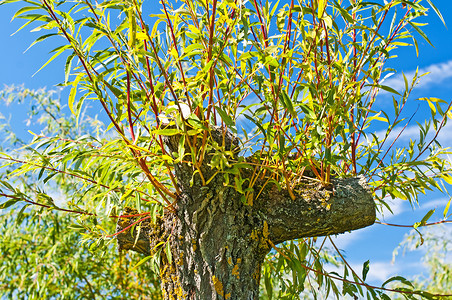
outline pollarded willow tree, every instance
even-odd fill
[[[130,249],[146,256],[129,272],[138,278],[137,270],[151,270],[158,275],[164,299],[257,299],[261,296],[283,298],[334,294],[388,299],[388,287],[375,288],[365,283],[368,265],[360,276],[348,266],[340,252],[335,253],[343,260],[344,276],[324,270],[324,264],[338,261],[323,248],[329,236],[371,225],[375,222],[376,209],[387,205],[385,197],[402,198],[414,203],[426,189],[440,189],[440,181],[451,182],[450,165],[443,155],[448,153],[434,140],[451,115],[451,105],[439,99],[425,99],[432,111],[431,121],[420,127],[419,141],[394,150],[389,137],[402,124],[408,125],[402,114],[411,91],[419,79],[418,75],[406,82],[406,90],[401,94],[382,83],[389,70],[383,67],[395,48],[413,43],[417,47],[415,36],[426,37],[416,19],[428,13],[422,2],[397,0],[374,3],[359,1],[289,1],[274,4],[258,1],[153,1],[150,6],[159,6],[160,12],[152,15],[146,3],[134,0],[96,2],[81,0],[69,2],[43,0],[39,2],[29,1],[14,16],[28,20],[25,25],[40,23],[36,30],[46,30],[34,43],[56,36],[61,43],[49,61],[66,54],[64,85],[71,87],[67,103],[73,115],[69,120],[49,110],[54,104],[41,105],[49,125],[18,155],[3,153],[1,158],[5,163],[0,192],[10,216],[18,215],[18,224],[32,221],[35,216],[49,219],[55,214],[54,223],[67,224],[72,231],[79,231],[91,250],[97,250],[113,261],[111,242],[115,237],[121,254]],[[100,105],[108,121],[103,130],[87,117],[85,109],[90,102]],[[91,294],[99,297],[103,287],[91,283],[99,272],[83,276],[83,270],[77,269],[76,278]],[[377,95],[380,90],[393,93],[394,112],[378,111]],[[432,297],[430,293],[404,286],[397,290],[409,297]],[[35,275],[58,295],[58,275],[41,276]],[[379,124],[388,128],[383,136],[372,134]],[[390,279],[403,285],[408,282],[402,278]],[[140,294],[140,288],[128,281],[133,290]],[[436,132],[431,139],[425,135],[430,129]],[[147,275],[151,284],[156,284],[155,277]],[[315,243],[318,236],[325,236],[322,243]],[[432,9],[442,18],[431,2],[427,0]],[[105,270],[116,277],[119,271]]]

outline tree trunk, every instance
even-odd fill
[[[371,225],[375,220],[375,205],[364,178],[333,179],[330,188],[321,187],[314,179],[299,180],[290,190],[279,187],[263,176],[253,184],[254,191],[260,191],[258,197],[252,196],[251,202],[224,181],[229,179],[221,174],[216,176],[210,165],[212,151],[207,153],[199,169],[194,169],[190,164],[182,163],[175,165],[175,173],[181,193],[175,204],[175,212],[168,211],[158,224],[147,224],[137,239],[127,231],[118,235],[119,249],[130,249],[149,255],[154,245],[159,241],[170,243],[171,255],[162,255],[161,278],[165,299],[258,299],[260,272],[265,256],[271,248],[270,245],[297,238],[337,234]],[[215,127],[210,134],[211,141],[225,146],[225,151],[231,151],[238,146],[238,141],[229,133]],[[173,136],[166,139],[166,144],[171,152],[178,152],[179,136]],[[244,168],[241,172],[243,179],[251,175],[252,170]],[[118,231],[137,219],[132,219],[128,223],[118,224]],[[203,184],[199,171],[206,180],[211,179],[207,184]],[[199,150],[199,137],[198,142],[192,141]],[[230,161],[238,161],[236,155]]]

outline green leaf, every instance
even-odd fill
[[[257,56],[257,52],[253,51],[247,51],[240,55],[240,58],[239,56],[238,61],[246,60],[247,59],[252,57],[256,57]]]
[[[452,185],[452,176],[447,174],[443,175],[440,177],[449,184]]]
[[[419,48],[418,43],[414,36],[410,37],[412,38],[414,46],[415,46],[416,56],[419,57]]]
[[[169,264],[173,263],[172,262],[172,259],[171,246],[169,242],[167,242],[165,246],[165,250],[164,250]]]
[[[407,22],[423,37],[433,48],[434,46],[430,41],[427,36],[417,25],[410,21]]]
[[[1,204],[0,205],[0,209],[5,209],[15,204],[19,201],[21,200],[19,199],[9,199],[9,200]]]
[[[269,300],[271,300],[273,295],[273,285],[271,276],[271,272],[264,272],[264,282],[267,295]]]
[[[204,48],[203,47],[201,44],[192,44],[188,46],[184,49],[184,53],[186,54],[190,54],[189,53],[195,50],[199,50]]]
[[[452,197],[451,197],[446,205],[446,206],[443,213],[444,218],[447,219],[448,216],[447,215],[450,205],[452,201]]]
[[[164,129],[157,129],[152,131],[153,134],[165,136],[172,136],[177,134],[181,132],[176,128],[166,128]]]
[[[13,20],[21,15],[26,12],[32,11],[33,10],[37,10],[41,9],[41,6],[26,6],[21,8],[13,15],[12,20]]]
[[[44,15],[38,14],[28,14],[30,15],[20,16],[18,17],[24,19],[29,19],[29,21],[27,22],[18,29],[11,35],[14,35],[25,27],[32,23],[32,22],[39,21],[47,22],[51,22],[53,20],[49,17]]]
[[[429,4],[433,9],[444,25],[446,28],[447,26],[441,13],[435,6],[432,2],[431,0],[427,0],[427,1]]]
[[[412,283],[405,278],[401,276],[393,276],[384,282],[382,286],[383,287],[389,283],[395,281],[399,281],[404,284],[408,285],[412,287]]]
[[[235,125],[234,121],[233,121],[232,117],[221,108],[219,106],[215,106],[216,111],[217,111],[221,118],[225,123],[228,127],[234,127]]]
[[[420,222],[416,222],[414,225],[414,227],[415,229],[421,226],[425,226],[425,225],[430,218],[433,214],[435,211],[435,209],[431,209],[422,219]]]
[[[373,85],[376,87],[384,90],[391,93],[396,94],[400,96],[400,93],[398,92],[394,89],[388,86],[384,85],[379,85],[379,84],[377,85]]]
[[[53,36],[57,36],[59,34],[55,33],[51,33],[49,34],[43,35],[37,38],[24,52],[26,52],[34,45],[39,42],[43,41],[48,38]]]
[[[317,0],[318,2],[318,13],[317,17],[320,19],[322,18],[327,4],[327,0]]]
[[[7,189],[11,191],[15,191],[14,187],[8,182],[3,180],[0,180],[0,184],[1,184],[7,188]]]
[[[244,116],[258,127],[261,132],[264,136],[267,136],[267,131],[262,127],[261,123],[257,120],[256,120],[250,116],[246,114],[244,114]]]
[[[389,122],[387,118],[383,117],[380,117],[381,112],[379,112],[379,113],[368,118],[368,121],[376,120],[388,123]]]
[[[23,205],[19,212],[18,214],[17,212],[17,215],[15,223],[16,225],[20,225],[24,219],[25,219],[27,214],[25,213],[25,209],[29,206],[28,202],[27,204]]]
[[[33,77],[35,75],[46,66],[56,58],[62,53],[66,50],[71,49],[71,45],[64,45],[66,46],[59,47],[58,51],[56,51],[56,53],[40,68],[31,76]]]
[[[285,90],[281,90],[279,94],[280,101],[285,109],[295,118],[297,117],[293,104],[286,91]]]
[[[146,256],[146,257],[142,259],[133,267],[128,271],[131,272],[133,271],[146,262],[153,257],[151,256]]]
[[[178,149],[178,161],[182,161],[185,155],[185,135],[181,135],[180,140],[179,138]]]
[[[284,28],[285,23],[287,14],[285,10],[283,9],[282,9],[278,12],[277,17],[277,28],[279,32],[282,32]]]
[[[78,84],[80,80],[83,76],[83,74],[79,74],[75,79],[72,84],[72,87],[69,94],[68,101],[68,105],[73,115],[78,115],[74,109],[74,105],[75,97],[77,92]]]
[[[67,84],[68,84],[69,77],[72,65],[72,62],[76,54],[74,52],[67,57],[65,65],[65,78],[64,83]]]
[[[367,275],[367,274],[369,271],[369,260],[365,261],[367,262],[364,262],[363,266],[362,275],[363,278],[362,278],[365,282]]]
[[[79,232],[85,232],[86,230],[87,229],[83,226],[76,223],[73,223],[68,226],[68,229]]]

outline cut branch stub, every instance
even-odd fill
[[[147,255],[151,255],[157,245],[165,239],[162,233],[161,218],[157,216],[156,221],[151,223],[151,220],[145,216],[140,216],[138,210],[128,207],[126,207],[122,213],[120,218],[118,218],[116,232],[118,233],[116,237],[118,244],[118,250],[123,251],[132,250]],[[122,217],[124,216],[131,216],[129,217]]]
[[[255,200],[253,208],[259,211],[259,215],[263,216],[269,224],[269,239],[276,244],[288,240],[305,237],[332,235],[365,227],[373,224],[375,220],[375,204],[369,188],[363,176],[349,178],[333,179],[330,188],[324,188],[312,179],[311,183],[305,181],[294,188],[296,199],[292,200],[287,190],[279,189],[273,184],[268,184],[263,190],[259,198]]]

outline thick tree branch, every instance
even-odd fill
[[[330,188],[324,188],[314,181],[302,183],[294,188],[296,199],[292,200],[287,190],[278,188],[275,184],[267,185],[259,198],[255,200],[253,207],[267,221],[269,230],[269,239],[275,244],[288,240],[305,237],[332,235],[365,227],[373,224],[375,220],[375,202],[363,176],[351,178],[332,179],[332,184]]]
[[[294,201],[286,188],[280,188],[275,184],[263,179],[257,182],[253,187],[257,191],[261,191],[258,198],[253,200],[253,206],[243,205],[251,217],[260,219],[259,226],[266,222],[268,227],[268,238],[275,244],[288,240],[305,237],[312,237],[338,234],[372,225],[375,221],[375,205],[372,195],[363,176],[349,178],[333,178],[330,187],[324,187],[313,178],[305,178],[293,187]],[[182,163],[175,166],[176,174],[181,190],[191,197],[184,205],[198,205],[190,202],[205,194],[205,190],[218,190],[222,180],[212,180],[209,187],[203,187],[197,175],[193,175],[195,168],[187,163]],[[132,235],[129,230],[118,235],[118,241],[120,249],[130,249],[146,254],[150,254],[150,248],[143,245],[148,244],[149,236],[159,237],[161,242],[162,229],[157,226],[151,226],[147,219],[138,239],[136,237],[137,229]],[[210,133],[210,140],[224,146],[227,151],[231,151],[238,146],[238,140],[233,135],[216,126]],[[215,173],[209,165],[213,153],[208,153],[200,168],[207,179]],[[165,141],[171,152],[177,152],[180,136],[170,136]],[[240,195],[231,193],[228,201],[240,201]],[[130,223],[120,220],[124,226],[118,225],[118,231]],[[206,205],[205,210],[213,206]],[[188,208],[179,206],[179,210]],[[130,222],[137,221],[133,218]],[[152,232],[151,227],[157,232]],[[248,171],[244,170],[245,176]]]

